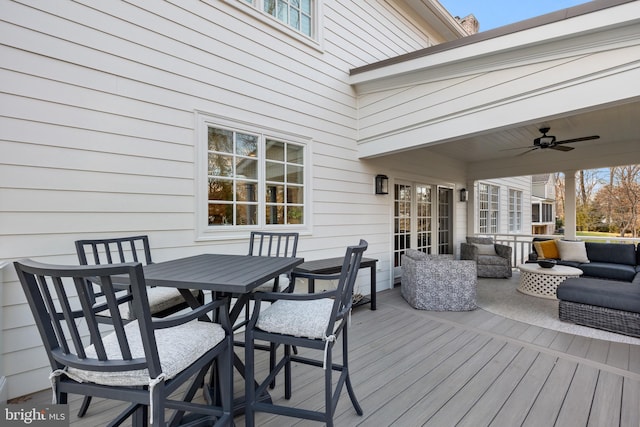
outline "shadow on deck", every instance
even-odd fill
[[[353,310],[350,334],[350,363],[354,387],[365,416],[356,416],[344,391],[334,418],[338,426],[508,426],[639,426],[640,417],[640,346],[598,340],[550,330],[507,319],[479,309],[472,312],[432,312],[413,310],[401,297],[399,288],[378,293],[378,310],[372,312],[366,305]],[[322,371],[294,365],[293,397],[288,404],[319,409],[322,404]],[[70,395],[71,425],[75,427],[105,425],[124,405],[117,402],[101,400],[94,402],[85,418],[77,419],[77,410],[82,399]],[[256,421],[259,426],[318,425],[318,423],[258,413]],[[267,352],[257,352],[257,371],[264,374],[267,368]],[[277,387],[271,393],[275,401],[284,401],[283,380],[279,377]],[[51,395],[50,389],[31,396],[35,402],[47,403]],[[237,374],[236,394],[241,394],[244,387]],[[244,417],[235,418],[236,426],[244,426]]]

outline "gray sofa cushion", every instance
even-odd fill
[[[563,265],[572,267],[577,268],[581,268],[582,263],[574,261],[558,260],[557,263],[559,265]]]
[[[635,245],[631,244],[603,243],[587,242],[585,244],[588,258],[590,262],[611,263],[622,264],[634,266],[636,265],[636,254]]]
[[[494,244],[493,238],[489,237],[479,237],[467,236],[465,241],[469,244]]]
[[[636,274],[636,270],[635,266],[622,264],[599,262],[592,262],[590,263],[581,264],[578,268],[582,270],[584,275],[585,276],[630,282],[633,280]]]
[[[632,283],[591,278],[568,278],[557,287],[557,296],[560,300],[573,302],[631,312],[640,313],[640,286]]]

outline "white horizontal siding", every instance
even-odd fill
[[[195,110],[303,136],[313,141],[312,158],[313,235],[303,236],[298,250],[308,259],[339,256],[346,246],[366,237],[370,244],[367,256],[379,258],[379,289],[389,286],[389,199],[373,196],[373,176],[381,171],[357,160],[356,141],[356,100],[348,79],[350,68],[428,46],[432,36],[391,1],[325,1],[324,50],[315,49],[224,2],[191,0],[107,2],[96,0],[53,2],[0,0],[2,10],[0,59],[0,259],[36,258],[46,262],[75,263],[74,239],[148,233],[156,261],[203,252],[246,253],[246,241],[195,242]],[[48,366],[13,267],[6,267],[2,318],[5,343],[3,357],[10,398],[48,387]],[[368,291],[364,274],[357,286]]]

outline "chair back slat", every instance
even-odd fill
[[[254,256],[290,257],[295,257],[297,252],[297,248],[299,233],[291,232],[255,232],[251,232],[249,246],[249,255]]]
[[[337,295],[333,310],[333,320],[338,319],[343,317],[351,309],[353,300],[353,292],[354,286],[360,266],[362,257],[368,246],[368,244],[365,240],[361,239],[358,245],[347,247],[336,291]]]
[[[119,263],[136,262],[141,262],[145,265],[151,264],[152,262],[148,236],[144,235],[135,236],[103,239],[93,239],[77,240],[75,243],[76,251],[80,265],[107,265]],[[87,290],[95,303],[97,298],[103,296],[101,292],[97,292],[91,282],[86,282]]]
[[[141,263],[135,263],[89,266],[57,266],[38,263],[30,260],[22,260],[14,263],[20,281],[35,319],[53,369],[69,366],[87,370],[110,371],[134,370],[147,368],[157,374],[161,371],[149,308],[146,290]],[[144,349],[144,358],[134,358],[128,336],[125,332],[125,321],[120,317],[118,305],[132,299],[135,313],[138,318]],[[98,312],[108,309],[114,321],[114,328],[121,355],[108,357],[99,328]],[[85,281],[93,281],[105,296],[105,303],[95,306],[85,287]],[[113,276],[128,276],[131,292],[123,297],[117,297],[116,292],[121,289],[113,285]],[[88,355],[86,350],[89,343],[85,336],[88,329],[95,356]]]
[[[39,298],[37,307],[40,311],[39,315],[44,317],[44,313],[49,316],[50,333],[58,340],[65,353],[69,352],[67,341],[67,338],[61,323],[62,318],[61,315],[55,306],[54,299],[51,294],[50,286],[44,276],[36,275],[29,277],[29,283],[33,289],[38,289],[42,296]]]
[[[75,242],[76,250],[79,260],[82,265],[97,265],[132,262],[140,262],[147,265],[152,263],[151,253],[149,243],[148,236],[144,235],[126,237],[102,239],[91,239],[79,240]]]

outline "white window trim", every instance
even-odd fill
[[[313,0],[312,33],[310,37],[262,10],[262,0],[253,0],[251,4],[245,0],[223,0],[224,2],[283,33],[309,46],[322,52],[324,51],[324,18],[323,8],[324,0]],[[200,0],[205,2],[209,2],[212,0]]]
[[[478,220],[477,226],[478,232],[484,234],[494,234],[499,233],[500,229],[501,203],[501,199],[500,194],[502,190],[501,186],[488,182],[479,182],[477,189],[478,196],[477,201],[476,215]],[[480,202],[480,196],[481,194],[480,187],[485,184],[488,188],[487,213],[487,230],[482,230],[480,224],[480,213],[481,209]],[[491,198],[492,194],[491,188],[495,188],[497,197],[496,222],[496,230],[491,230],[492,199]]]
[[[311,166],[311,138],[231,119],[200,111],[195,111],[196,127],[194,146],[195,150],[195,177],[194,181],[195,203],[195,241],[202,241],[235,239],[245,239],[250,231],[262,230],[277,231],[294,231],[304,235],[312,233],[312,198],[311,183],[312,179]],[[262,223],[255,226],[208,226],[208,198],[206,182],[208,169],[208,145],[202,141],[207,141],[208,126],[218,127],[261,136],[261,143],[266,137],[304,145],[304,224],[268,224]],[[259,185],[264,184],[264,159],[262,143],[260,146]],[[258,207],[263,220],[266,200],[259,200]]]

